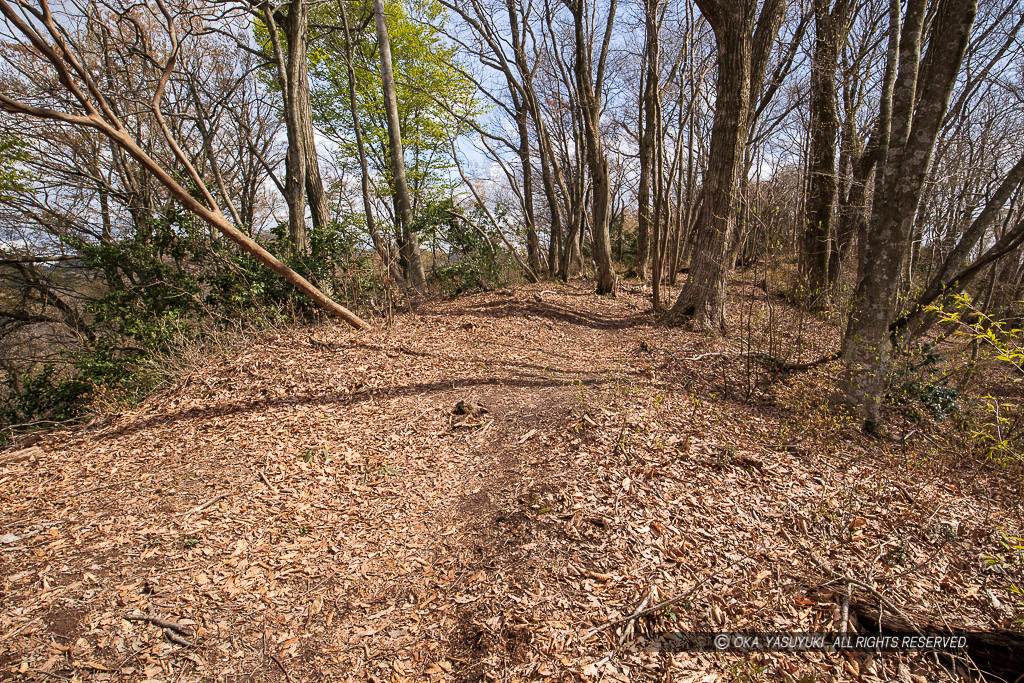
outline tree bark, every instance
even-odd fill
[[[374,15],[380,54],[382,85],[386,115],[393,185],[396,206],[402,233],[401,251],[405,262],[405,276],[410,286],[416,289],[422,289],[425,284],[425,277],[420,256],[420,250],[417,238],[412,229],[413,214],[405,172],[403,147],[399,122],[397,100],[392,64],[390,47],[383,0],[373,0]]]
[[[714,31],[717,47],[717,67],[716,102],[708,160],[703,187],[703,200],[697,220],[695,237],[688,278],[668,315],[668,322],[678,323],[689,321],[695,330],[725,333],[725,320],[726,286],[730,265],[728,261],[733,225],[733,204],[743,151],[752,120],[752,96],[760,90],[771,48],[779,30],[785,6],[783,0],[767,0],[758,15],[756,0],[698,0],[698,5]]]
[[[923,185],[934,147],[956,80],[977,11],[977,0],[939,0],[925,58],[920,58],[927,0],[911,0],[900,37],[899,66],[894,85],[888,150],[876,190],[863,267],[853,299],[851,314],[843,341],[842,356],[845,365],[836,399],[863,419],[865,428],[871,431],[877,424],[895,341],[889,329],[896,312],[899,274],[914,224]]]
[[[653,117],[654,99],[657,95],[655,89],[652,93],[650,57],[652,48],[650,34],[651,30],[651,21],[648,17],[645,24],[648,35],[642,60],[641,87],[641,98],[638,109],[639,129],[641,133],[639,144],[639,174],[637,196],[637,252],[633,270],[636,277],[646,281],[650,258],[650,200],[651,168],[653,161],[652,149],[654,132],[651,123]],[[648,0],[645,5],[650,5]]]
[[[805,300],[811,303],[820,302],[821,297],[829,292],[829,270],[833,215],[837,195],[836,148],[840,122],[837,110],[836,75],[839,53],[849,31],[852,2],[848,0],[837,0],[834,7],[830,7],[830,0],[813,0],[816,36],[811,68],[810,99],[810,118],[809,181],[802,255],[802,272]]]
[[[689,321],[695,330],[725,333],[725,291],[730,265],[728,261],[733,225],[733,204],[743,151],[752,120],[752,97],[761,87],[770,50],[780,27],[784,6],[783,0],[768,0],[758,16],[756,1],[698,0],[698,5],[716,35],[718,69],[715,111],[703,192],[704,199],[697,220],[693,254],[687,280],[668,316],[670,323]]]
[[[313,123],[308,72],[308,28],[309,10],[305,0],[293,0],[285,22],[285,30],[287,39],[289,78],[293,85],[292,97],[294,98],[289,110],[297,119],[295,128],[299,137],[298,146],[303,156],[305,190],[313,226],[318,229],[329,225],[331,221],[327,198],[319,166]],[[307,253],[309,248],[307,236],[300,253]]]
[[[289,48],[289,59],[285,58],[278,34],[277,22],[269,1],[263,3],[263,12],[277,67],[278,81],[282,91],[287,143],[285,167],[285,188],[284,195],[288,208],[289,236],[292,249],[298,254],[305,254],[308,250],[308,239],[305,218],[306,156],[302,148],[302,134],[300,130],[300,116],[297,105],[298,78],[295,72],[296,63]],[[302,0],[294,0],[294,4],[302,6]],[[291,24],[295,19],[285,20]]]
[[[615,296],[618,282],[613,263],[609,227],[610,184],[607,161],[601,136],[600,123],[604,70],[617,8],[616,0],[610,1],[596,76],[593,72],[592,59],[592,42],[585,29],[585,24],[588,11],[584,0],[572,0],[570,7],[574,18],[576,78],[585,142],[587,164],[591,175],[592,191],[592,231],[593,255],[595,264],[596,294]]]
[[[377,227],[373,209],[370,187],[370,174],[357,104],[351,36],[346,9],[342,7],[341,12],[345,37],[346,65],[351,115],[360,168],[360,181],[361,195],[367,228],[375,249],[384,266],[394,280],[401,282],[402,278],[395,264],[390,241],[382,236]]]

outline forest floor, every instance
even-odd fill
[[[998,540],[1022,526],[1020,479],[967,457],[966,437],[938,423],[895,425],[884,438],[869,437],[823,410],[833,366],[784,375],[736,353],[744,322],[734,318],[735,337],[715,339],[655,324],[640,286],[626,283],[617,299],[598,298],[584,283],[531,286],[423,304],[366,334],[328,324],[265,337],[196,368],[134,409],[45,436],[28,458],[0,463],[0,680],[296,681],[581,680],[750,681],[949,680],[935,656],[808,653],[748,654],[657,652],[642,633],[658,630],[836,630],[850,581],[855,603],[885,601],[916,623],[1006,629],[1021,614],[1003,574],[984,560],[1003,551]],[[826,319],[784,327],[774,316],[785,306],[758,287],[734,285],[732,313],[802,361],[824,354],[837,335]],[[686,598],[635,626],[594,629],[667,599]],[[138,615],[174,620],[182,632],[165,631]],[[472,414],[457,414],[460,400],[472,405]]]

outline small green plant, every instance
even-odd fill
[[[396,470],[389,467],[378,461],[374,461],[363,468],[363,474],[360,481],[360,485],[366,485],[368,482],[373,483],[377,483],[389,476],[396,476],[401,473]]]
[[[946,359],[938,351],[934,342],[919,343],[916,349],[896,371],[890,397],[896,404],[905,406],[907,416],[916,421],[920,419],[925,411],[938,420],[942,420],[956,411],[959,407],[960,391],[954,387],[948,386],[942,370]]]
[[[1015,572],[1019,578],[1024,572],[1024,537],[1010,535],[1001,529],[998,541],[999,549],[995,554],[983,557],[983,563],[986,568],[997,568],[1012,576]],[[1018,613],[1024,611],[1024,579],[1019,585],[1012,577],[1008,584],[1003,587],[1010,597],[1016,604]],[[1024,618],[1019,618],[1014,621],[1015,625],[1024,623]]]
[[[183,539],[185,549],[187,550],[192,549],[198,546],[201,542],[201,538],[193,536],[185,535]]]
[[[733,680],[739,683],[749,683],[762,680],[767,667],[750,660],[743,661],[734,661],[728,667],[728,671]]]
[[[325,463],[329,460],[329,456],[327,448],[323,446],[319,447],[308,447],[303,450],[303,458],[306,463],[311,463],[315,460],[320,460]]]
[[[993,359],[1011,370],[1013,376],[1006,380],[1015,384],[1020,383],[1024,374],[1024,332],[984,313],[975,307],[967,292],[955,296],[950,310],[937,306],[928,307],[927,311],[939,317],[940,322],[953,326],[953,335],[969,340],[974,348],[974,358],[978,357],[980,348],[985,347],[991,350]],[[1001,400],[988,391],[983,397],[986,419],[982,425],[970,433],[988,458],[1003,464],[1021,464],[1024,460],[1021,441],[1024,415],[1016,402]]]

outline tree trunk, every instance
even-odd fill
[[[385,12],[383,0],[373,0],[374,14],[380,54],[382,87],[386,114],[390,156],[396,207],[401,228],[402,240],[401,249],[404,262],[406,280],[414,289],[422,289],[425,284],[425,277],[421,261],[418,240],[412,229],[413,218],[411,201],[405,175],[404,156],[398,113],[397,100]]]
[[[299,109],[297,104],[298,78],[293,54],[294,42],[290,40],[288,61],[286,61],[278,34],[275,13],[268,2],[263,4],[264,14],[277,66],[278,81],[282,91],[287,140],[284,196],[288,207],[289,237],[293,251],[301,255],[308,252],[308,240],[305,219],[306,156],[303,151]],[[286,24],[296,23],[298,15],[304,13],[302,0],[293,0],[291,20],[287,16],[279,15]]]
[[[653,69],[650,65],[651,38],[649,35],[642,62],[641,85],[641,100],[638,109],[639,129],[641,133],[639,145],[639,175],[637,197],[637,250],[635,264],[633,269],[635,276],[642,280],[647,278],[650,255],[650,186],[652,161],[653,131],[651,123],[656,92],[652,93],[651,76]],[[646,22],[648,34],[651,30],[649,17]]]
[[[888,152],[877,184],[863,267],[853,299],[851,314],[843,341],[842,356],[845,366],[840,382],[838,400],[862,418],[866,429],[871,430],[877,425],[894,343],[889,326],[895,316],[900,269],[914,224],[923,185],[934,147],[960,67],[977,10],[977,0],[939,0],[926,56],[920,59],[926,0],[911,0],[900,38],[898,70],[894,86]]]
[[[699,0],[698,5],[716,35],[718,72],[716,88],[716,101],[702,203],[695,228],[696,232],[688,278],[668,315],[668,321],[675,323],[690,321],[695,330],[725,333],[725,292],[729,270],[728,258],[733,226],[733,204],[743,151],[752,121],[752,95],[760,91],[770,50],[780,27],[784,6],[781,0],[766,2],[758,17],[754,0],[733,3],[722,0]]]
[[[743,122],[748,118],[750,103],[750,47],[747,32],[741,23],[736,29],[714,27],[717,39],[717,59],[718,69],[715,112],[704,184],[704,201],[697,218],[695,241],[687,280],[668,317],[672,321],[689,320],[695,330],[725,333],[725,289],[728,270],[727,253],[733,226],[732,208],[741,155],[746,137]]]
[[[811,69],[810,110],[809,188],[805,210],[806,222],[803,236],[802,273],[806,301],[813,303],[829,292],[829,270],[833,215],[837,192],[836,163],[836,147],[839,130],[839,119],[836,107],[836,74],[839,52],[848,32],[851,3],[847,0],[837,0],[834,8],[830,8],[830,0],[813,0],[816,35]]]
[[[355,82],[351,36],[346,10],[342,8],[341,12],[345,37],[348,90],[354,134],[360,167],[360,179],[361,195],[367,228],[379,257],[393,279],[400,282],[402,278],[395,264],[390,241],[382,236],[377,227],[373,209],[370,188],[370,175],[356,99]]]
[[[293,0],[284,24],[287,40],[289,79],[292,85],[292,102],[288,110],[297,118],[295,129],[299,137],[298,145],[303,157],[305,191],[314,228],[327,226],[331,221],[327,199],[319,167],[310,97],[308,70],[308,24],[309,10],[305,0]],[[309,248],[308,237],[303,236],[300,253],[307,253]]]
[[[535,273],[540,273],[542,268],[539,238],[537,234],[533,200],[532,160],[530,148],[528,126],[527,127],[528,114],[525,103],[518,97],[514,95],[517,127],[520,139],[520,143],[518,152],[523,176],[523,196],[524,218],[527,243],[527,252],[529,268]]]
[[[578,95],[582,118],[587,160],[592,182],[592,227],[593,255],[595,264],[596,294],[615,296],[617,288],[617,276],[613,267],[609,225],[610,181],[600,128],[600,119],[602,104],[603,71],[610,41],[617,5],[616,0],[612,0],[609,6],[605,32],[596,77],[592,72],[592,41],[585,33],[587,8],[583,0],[575,0],[571,6],[574,18],[576,47],[575,54]]]

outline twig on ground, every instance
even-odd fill
[[[717,570],[697,583],[688,591],[681,595],[662,602],[652,607],[637,612],[629,616],[617,619],[595,628],[588,632],[581,642],[585,642],[598,633],[621,624],[655,613],[666,607],[682,602],[692,596],[696,591],[722,572],[749,558],[749,554],[732,562],[721,570]]]
[[[158,617],[140,613],[133,613],[124,617],[127,621],[142,622],[147,622],[161,628],[176,631],[184,635],[191,635],[190,631],[176,622]]]
[[[285,676],[287,681],[291,681],[292,679],[289,673],[277,655],[271,654],[272,658],[281,670]]]
[[[197,647],[196,644],[178,635],[171,629],[167,627],[163,632],[168,641],[180,645],[188,647]]]
[[[278,492],[277,488],[270,482],[265,473],[261,470],[257,470],[258,476],[265,485],[275,494],[279,493]]]
[[[920,635],[919,631],[912,620],[897,606],[890,600],[870,585],[827,567],[813,552],[808,552],[813,563],[820,569],[833,577],[833,579],[862,589],[869,593],[878,599],[882,605],[889,608],[905,621],[907,625]]]
[[[196,513],[201,512],[228,496],[228,493],[223,493],[212,498],[201,504],[192,510],[186,515],[185,520],[187,521],[190,516]]]

